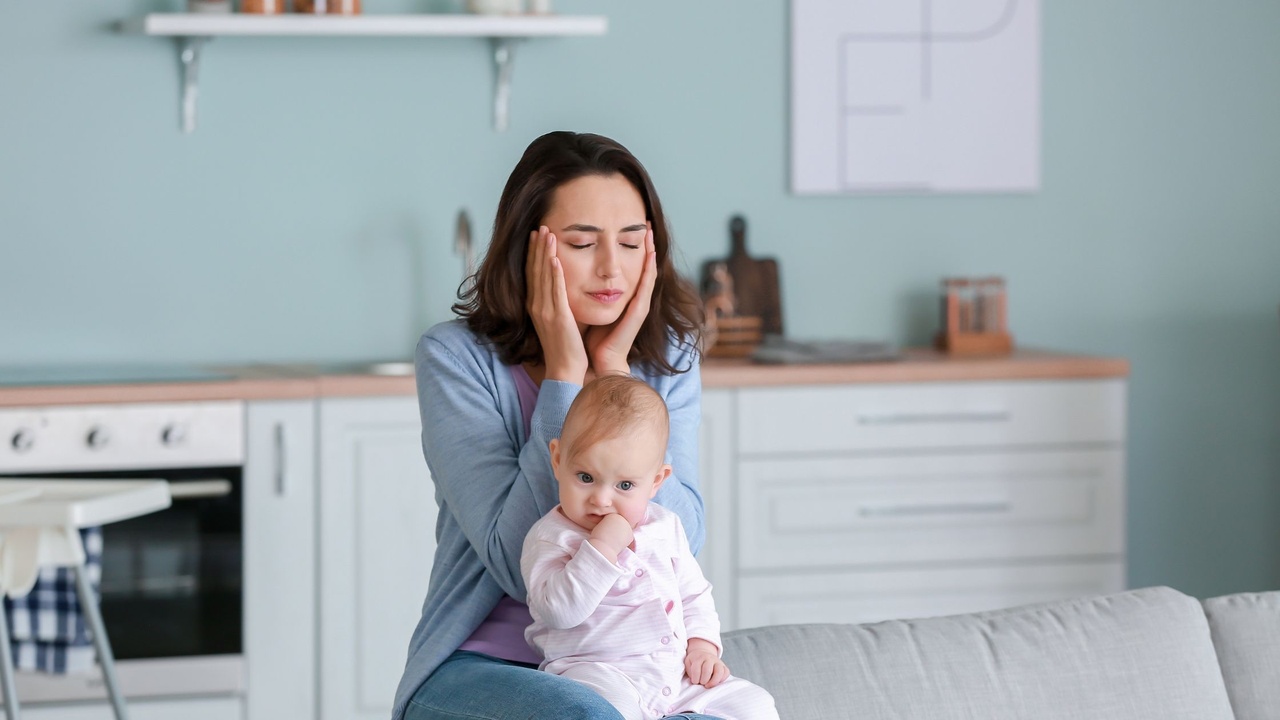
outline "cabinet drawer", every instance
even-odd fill
[[[1124,589],[1124,566],[1119,561],[1080,564],[984,566],[962,568],[859,571],[829,574],[763,575],[739,579],[738,627],[748,628],[767,625],[801,623],[861,623],[967,613],[1080,596],[1118,592]]]
[[[236,697],[198,698],[176,700],[141,700],[125,699],[130,720],[172,720],[177,717],[186,720],[244,720],[243,699]],[[111,707],[106,702],[59,705],[31,704],[21,706],[20,716],[25,720],[100,720],[114,717]]]
[[[1125,436],[1125,383],[1121,380],[1082,380],[1074,381],[1027,381],[847,386],[817,386],[743,389],[739,401],[739,442],[744,454],[874,450],[935,447],[996,446],[1071,443],[1122,442]]]
[[[843,568],[867,564],[1121,555],[1124,548],[1123,454],[1119,449],[1047,453],[951,454],[888,457],[870,456],[788,461],[754,460],[740,462],[737,528],[739,570],[812,567]]]

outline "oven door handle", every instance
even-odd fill
[[[184,500],[223,497],[229,495],[232,491],[232,484],[228,479],[213,478],[169,483],[169,490],[172,500]]]

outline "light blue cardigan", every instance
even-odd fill
[[[542,383],[526,439],[517,391],[509,370],[492,346],[479,341],[461,320],[439,323],[424,334],[416,351],[416,371],[424,453],[434,485],[439,512],[436,527],[437,547],[422,615],[409,644],[406,667],[396,692],[392,720],[401,720],[408,701],[425,680],[478,627],[504,594],[523,602],[527,596],[519,568],[522,543],[531,526],[558,503],[558,490],[551,471],[548,442],[559,435],[567,411],[581,386],[551,379]],[[703,502],[697,487],[701,384],[697,353],[692,347],[673,344],[666,355],[673,366],[690,371],[668,377],[643,366],[633,367],[633,374],[649,383],[667,401],[671,424],[667,460],[675,470],[656,495],[656,501],[679,516],[696,554],[704,539]]]

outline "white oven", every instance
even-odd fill
[[[119,683],[126,698],[204,695],[243,695],[245,687],[244,636],[244,522],[245,406],[239,401],[63,406],[43,408],[0,408],[0,476],[86,479],[157,478],[168,480],[174,503],[164,511],[104,526],[100,588],[102,618],[117,662]],[[24,704],[105,698],[101,675],[95,670],[92,674],[64,675],[18,672],[17,697]]]

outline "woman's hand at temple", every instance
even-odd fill
[[[564,276],[557,254],[557,240],[545,225],[531,233],[529,249],[526,262],[527,309],[542,347],[546,378],[583,385],[589,362],[582,338],[568,301]]]
[[[652,227],[646,231],[644,245],[646,254],[638,287],[621,317],[609,326],[594,326],[588,329],[585,338],[586,351],[590,359],[590,369],[594,376],[616,373],[630,374],[628,359],[633,343],[649,312],[657,275],[656,258]]]

